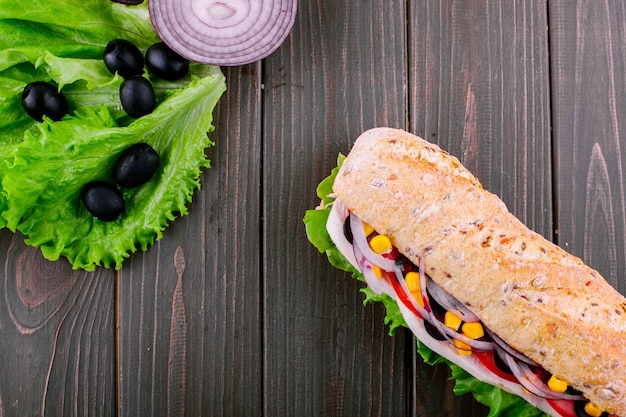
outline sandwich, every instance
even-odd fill
[[[444,361],[460,374],[478,382],[479,391],[493,389],[510,399],[506,408],[494,412],[493,395],[475,395],[479,400],[492,407],[492,415],[548,415],[556,417],[626,416],[626,299],[597,272],[577,258],[528,228],[512,214],[497,196],[484,189],[478,179],[453,156],[435,145],[402,130],[377,128],[365,132],[356,141],[347,157],[340,156],[337,168],[317,187],[321,202],[317,209],[306,211],[305,222],[309,239],[337,267],[349,271],[367,284],[368,299],[383,301],[393,321],[409,328],[419,341],[420,352],[429,362]]]

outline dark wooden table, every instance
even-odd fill
[[[455,155],[526,224],[596,268],[623,294],[626,290],[626,197],[624,181],[626,122],[626,4],[622,1],[521,0],[517,1],[371,0],[302,0],[292,33],[283,46],[261,63],[224,69],[229,89],[216,108],[215,146],[208,151],[214,166],[202,176],[202,190],[196,194],[188,216],[175,221],[157,246],[131,257],[120,271],[100,269],[93,273],[72,270],[66,262],[48,262],[34,249],[24,245],[22,236],[0,230],[0,250],[2,254],[0,314],[0,416],[460,416],[486,416],[489,411],[470,396],[454,396],[447,366],[426,367],[416,355],[413,338],[406,330],[389,337],[382,305],[362,305],[361,284],[335,269],[307,241],[302,220],[306,210],[316,206],[315,187],[363,130],[376,126],[402,127],[438,144]]]

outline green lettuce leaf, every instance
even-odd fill
[[[491,408],[488,417],[550,417],[520,397],[509,393],[497,387],[480,381],[460,367],[437,354],[418,341],[418,351],[425,362],[432,365],[442,362],[447,364],[451,370],[451,378],[455,380],[454,393],[460,395],[472,393],[476,400]],[[332,189],[337,173],[345,157],[341,154],[338,159],[338,166],[317,186],[317,194],[321,201],[320,206],[313,210],[307,210],[304,217],[304,222],[307,236],[310,242],[322,253],[326,254],[330,263],[339,269],[350,272],[354,278],[364,282],[362,274],[355,268],[349,262],[334,245],[326,229],[326,224],[334,199]],[[389,325],[391,334],[400,327],[408,327],[397,304],[392,298],[385,294],[378,295],[372,292],[368,286],[361,290],[365,295],[364,304],[371,302],[382,302],[386,310],[385,324]]]
[[[6,164],[2,174],[2,187],[8,195],[8,207],[3,214],[9,228],[28,235],[27,243],[39,247],[47,258],[54,260],[66,256],[74,266],[90,270],[99,265],[120,267],[123,259],[138,247],[143,250],[160,238],[168,222],[187,213],[186,203],[190,201],[194,190],[198,188],[201,169],[210,166],[203,150],[212,144],[206,133],[212,129],[211,116],[206,114],[204,109],[213,108],[223,90],[223,78],[216,69],[215,74],[194,80],[190,85],[167,98],[154,112],[141,118],[124,128],[120,128],[106,107],[95,109],[88,107],[75,117],[54,123],[46,122],[26,134],[25,139],[13,152],[10,164]],[[88,182],[94,180],[111,180],[111,168],[122,151],[132,143],[147,142],[159,153],[161,160],[159,169],[152,180],[138,189],[124,190],[126,210],[115,222],[103,222],[90,215],[80,202],[80,190]]]
[[[49,260],[67,257],[74,267],[92,270],[98,265],[119,268],[125,258],[138,249],[145,250],[161,237],[166,226],[175,218],[186,213],[194,191],[200,187],[199,178],[202,170],[211,166],[204,150],[213,144],[207,134],[213,130],[212,111],[225,89],[225,79],[219,68],[191,63],[189,75],[178,81],[163,81],[144,74],[154,85],[158,104],[153,113],[134,120],[125,114],[118,99],[122,78],[107,71],[102,58],[106,43],[117,38],[128,39],[143,51],[160,40],[151,25],[146,2],[138,6],[128,6],[106,0],[60,0],[11,2],[0,0],[0,112],[4,116],[0,121],[0,226],[26,234],[26,243],[38,247]],[[95,180],[112,180],[111,171],[116,159],[125,148],[140,141],[148,143],[160,154],[160,168],[150,182],[136,189],[123,190],[127,210],[115,221],[107,223],[96,219],[87,212],[80,200],[80,191],[86,183]],[[35,122],[26,115],[21,106],[21,94],[25,84],[37,80],[55,82],[68,99],[70,111],[61,121]]]
[[[24,131],[36,124],[21,109],[20,99],[22,90],[27,83],[35,80],[54,81],[67,96],[72,108],[79,108],[92,102],[109,105],[116,108],[119,115],[121,107],[117,96],[121,79],[109,73],[102,59],[105,46],[110,41],[117,38],[124,38],[134,43],[143,51],[159,39],[151,24],[146,2],[139,6],[131,7],[105,0],[52,0],[46,1],[32,0],[16,1],[0,0],[0,98],[0,114],[4,115],[0,122],[0,145],[19,142]],[[70,84],[76,84],[67,90],[62,89]],[[107,87],[97,93],[91,90]],[[106,97],[106,101],[96,101]]]
[[[451,378],[456,381],[453,390],[456,395],[462,395],[471,392],[478,401],[490,407],[490,412],[487,417],[550,417],[516,395],[507,392],[477,379],[462,368],[442,357],[431,350],[426,346],[418,341],[418,351],[425,363],[432,365],[439,363],[446,363],[451,369]]]

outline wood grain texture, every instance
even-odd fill
[[[410,2],[408,25],[408,64],[410,129],[416,134],[438,144],[454,155],[479,178],[485,188],[499,195],[513,213],[534,230],[552,240],[551,138],[550,125],[550,81],[546,1],[470,1],[462,2],[433,0],[422,2]],[[470,396],[455,398],[451,391],[453,384],[447,380],[450,371],[446,366],[428,367],[417,360],[415,367],[416,380],[430,383],[415,385],[415,414],[423,416],[486,416],[489,410],[474,401]],[[439,391],[433,387],[447,387],[446,391]]]
[[[119,274],[119,316],[120,416],[150,415],[155,416],[195,415],[254,416],[262,413],[262,367],[260,247],[260,102],[260,64],[225,69],[228,89],[216,108],[214,124],[218,127],[210,136],[216,144],[207,151],[213,165],[202,175],[202,190],[196,193],[188,216],[175,220],[162,240],[149,251],[132,257]]]
[[[400,416],[485,417],[489,411],[470,396],[454,396],[447,366],[424,366],[408,330],[389,337],[382,305],[363,305],[362,284],[334,268],[307,242],[301,218],[318,203],[314,189],[363,130],[377,126],[404,127],[452,152],[527,225],[593,265],[621,292],[626,293],[626,208],[623,139],[626,134],[626,3],[606,0],[517,0],[504,2],[493,0],[313,0],[301,3],[292,33],[278,51],[261,63],[225,69],[228,89],[215,110],[214,147],[207,150],[213,166],[202,174],[202,190],[196,193],[188,215],[172,223],[162,240],[145,253],[134,254],[119,272],[101,269],[94,273],[73,271],[65,261],[49,262],[23,243],[23,237],[0,229],[0,417],[27,416]]]
[[[551,1],[550,16],[553,80],[553,103],[557,181],[557,197],[559,244],[595,268],[615,287],[622,293],[626,293],[626,280],[623,275],[626,268],[626,210],[624,176],[626,125],[626,96],[622,93],[626,87],[626,52],[622,46],[626,37],[626,7],[623,2],[601,1],[581,1],[577,2]]]
[[[67,261],[48,262],[37,249],[25,246],[22,235],[14,235],[3,229],[0,233],[0,253],[4,254],[0,276],[2,298],[0,307],[0,416],[33,416],[37,415],[72,416],[83,415],[116,416],[114,273],[106,270],[91,273],[73,271]]]
[[[263,272],[264,278],[265,416],[374,416],[405,415],[409,412],[406,373],[412,363],[405,358],[406,332],[399,332],[393,337],[387,336],[388,328],[383,324],[384,312],[381,305],[363,307],[362,284],[330,267],[327,260],[307,242],[302,219],[306,210],[316,207],[315,187],[336,165],[337,154],[348,152],[352,142],[364,129],[382,125],[405,127],[405,1],[376,0],[368,2],[366,7],[333,0],[301,2],[292,34],[282,48],[266,60],[264,65],[263,196]]]
[[[185,302],[183,298],[183,284],[182,280],[186,264],[183,250],[181,246],[177,246],[174,255],[174,264],[177,280],[173,295],[170,325],[170,344],[168,361],[167,416],[185,416],[186,376],[188,365],[186,361],[187,353],[187,323]]]

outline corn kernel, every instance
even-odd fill
[[[424,307],[425,306],[421,291],[420,284],[420,280],[419,273],[415,272],[408,272],[405,276],[405,280],[408,289],[411,293],[414,298],[420,306]]]
[[[603,410],[600,409],[596,404],[592,402],[588,402],[585,406],[584,408],[585,412],[591,416],[592,417],[599,417],[603,414]]]
[[[369,236],[374,230],[370,225],[364,222],[363,221],[363,226],[365,234],[365,236]]]
[[[421,291],[420,284],[420,280],[419,273],[415,272],[408,272],[405,276],[405,281],[410,292],[416,292]]]
[[[451,329],[455,331],[458,331],[462,323],[462,319],[455,314],[449,311],[446,311],[444,319],[444,324]]]
[[[468,356],[472,354],[470,346],[463,342],[455,339],[454,343],[457,348],[457,353],[462,356]]]
[[[375,253],[380,254],[387,253],[391,252],[392,248],[393,248],[390,239],[385,235],[376,235],[369,242],[370,246]]]
[[[547,384],[550,389],[556,392],[558,392],[562,393],[566,391],[568,386],[567,382],[564,381],[560,379],[553,375],[552,375],[549,380]]]
[[[482,324],[479,322],[467,322],[462,325],[462,332],[468,337],[472,339],[478,339],[484,336],[484,330]]]
[[[372,266],[373,270],[377,278],[381,279],[383,276],[383,270],[379,267],[375,265]]]
[[[411,292],[412,295],[417,302],[421,307],[425,307],[424,299],[423,299],[421,291],[414,291],[416,292]]]

